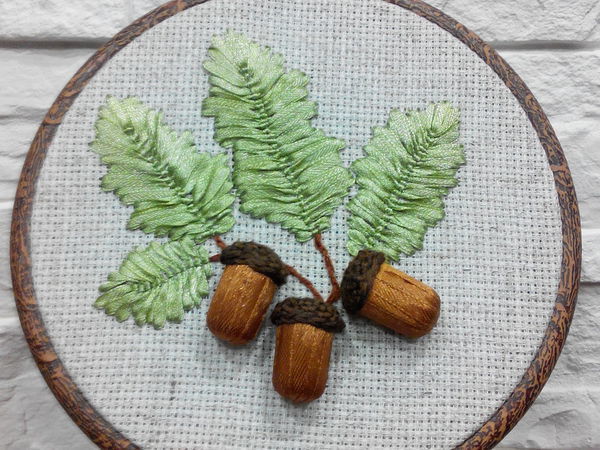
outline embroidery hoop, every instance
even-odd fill
[[[138,448],[95,411],[72,380],[54,350],[49,336],[44,326],[33,287],[29,241],[29,227],[36,181],[40,173],[46,153],[57,129],[75,99],[98,70],[121,49],[148,29],[183,10],[203,3],[208,0],[175,0],[160,7],[139,19],[119,33],[92,56],[68,83],[48,112],[39,129],[28,153],[17,189],[11,231],[11,264],[13,283],[17,306],[24,332],[33,355],[39,368],[53,393],[79,427],[101,448]],[[581,255],[580,223],[577,203],[570,173],[562,150],[553,130],[540,106],[524,83],[497,53],[476,35],[457,22],[436,9],[418,0],[383,0],[409,10],[431,21],[460,40],[478,55],[498,74],[520,103],[534,127],[546,152],[551,169],[554,175],[561,213],[563,240],[562,267],[554,310],[543,341],[534,360],[516,388],[503,404],[482,427],[462,444],[460,448],[488,448],[498,443],[518,421],[533,402],[545,384],[556,362],[564,343],[573,314],[579,282]]]

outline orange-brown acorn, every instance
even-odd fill
[[[328,376],[330,356],[334,333],[342,331],[345,325],[335,307],[320,300],[309,298],[289,298],[276,305],[271,316],[272,322],[277,326],[276,333],[276,344],[272,380],[275,390],[282,396],[294,402],[308,402],[319,398],[324,392]]]
[[[219,338],[232,344],[239,345],[245,344],[256,337],[278,287],[285,283],[288,272],[284,264],[275,252],[268,247],[252,242],[237,242],[223,249],[219,260],[226,266],[212,299],[207,315],[207,325],[211,332]]]
[[[430,332],[437,322],[440,311],[440,300],[438,294],[429,286],[399,270],[385,263],[385,258],[382,253],[363,249],[349,264],[346,270],[341,284],[342,300],[344,307],[348,312],[361,315],[400,334],[412,338],[418,338]]]

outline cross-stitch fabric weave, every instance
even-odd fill
[[[541,342],[552,309],[560,271],[561,233],[557,196],[545,153],[523,110],[497,75],[465,45],[435,25],[402,8],[377,0],[212,0],[181,13],[150,29],[106,63],[76,100],[54,138],[38,182],[31,227],[31,242],[35,288],[46,327],[67,370],[91,404],[118,429],[143,448],[331,449],[336,448],[446,448],[461,443],[497,409],[519,381]],[[121,205],[113,194],[100,191],[99,180],[106,170],[88,147],[99,108],[107,95],[136,97],[165,112],[166,122],[178,131],[191,130],[201,151],[220,151],[213,139],[213,119],[201,117],[200,106],[208,91],[208,79],[201,67],[212,35],[233,28],[285,55],[287,68],[297,68],[310,75],[310,98],[319,103],[319,115],[314,124],[328,134],[348,141],[342,154],[345,165],[360,157],[373,125],[383,125],[391,109],[421,108],[434,101],[448,100],[462,110],[461,136],[468,163],[457,173],[461,183],[446,199],[446,218],[426,235],[424,249],[394,265],[435,288],[442,298],[441,320],[431,334],[419,340],[406,340],[365,320],[346,317],[348,328],[335,338],[327,390],[321,399],[300,407],[281,399],[271,386],[275,328],[267,322],[255,342],[237,349],[215,340],[204,323],[209,298],[198,309],[186,313],[182,324],[167,324],[162,331],[117,321],[92,307],[100,286],[134,246],[148,243],[153,237],[124,229],[131,209]],[[279,227],[236,213],[237,225],[223,237],[228,242],[251,239],[274,248],[282,258],[310,277],[321,292],[330,287],[321,259],[310,242],[301,245]],[[340,207],[324,237],[340,277],[350,258],[346,251],[346,212]],[[277,293],[275,302],[292,295],[306,296],[305,288],[293,279]],[[217,283],[223,267],[216,265],[211,287]]]

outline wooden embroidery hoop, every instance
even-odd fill
[[[186,9],[204,3],[209,0],[173,0],[148,13],[124,29],[97,51],[78,71],[67,84],[49,110],[35,136],[26,158],[17,189],[11,227],[10,258],[14,293],[23,330],[35,360],[50,389],[77,425],[101,448],[137,449],[140,448],[118,431],[93,408],[73,381],[55,351],[42,319],[33,285],[31,256],[29,245],[29,228],[36,182],[52,139],[64,116],[87,83],[104,64],[125,46],[153,26]],[[434,23],[460,40],[481,57],[499,76],[517,99],[526,113],[538,135],[553,173],[561,212],[563,245],[561,273],[553,313],[540,346],[533,361],[514,390],[499,409],[472,435],[457,448],[465,449],[492,448],[514,427],[534,401],[548,379],[563,346],[574,312],[579,284],[581,260],[581,235],[579,211],[571,175],[560,144],[545,114],[527,86],[505,61],[473,32],[435,8],[419,0],[383,0],[411,11]]]

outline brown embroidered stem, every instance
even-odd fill
[[[332,289],[326,301],[328,303],[332,303],[339,299],[340,295],[340,287],[335,274],[335,269],[333,263],[331,259],[328,251],[324,245],[322,241],[322,237],[320,233],[314,235],[314,243],[315,247],[321,254],[326,267],[327,272],[332,286]]]
[[[220,261],[221,253],[213,255],[209,258],[209,262],[218,262]]]
[[[310,291],[315,298],[321,301],[325,301],[320,293],[314,286],[311,281],[306,278],[299,273],[294,267],[286,264],[286,268],[292,276],[293,276]]]
[[[214,237],[213,235],[213,240],[214,240],[216,244],[221,250],[227,247],[227,244],[223,241],[219,235],[215,235]]]

